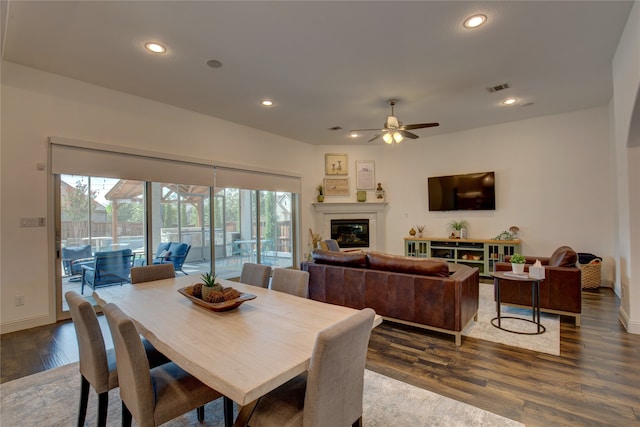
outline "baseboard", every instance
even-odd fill
[[[634,322],[630,320],[626,312],[620,306],[619,311],[619,319],[625,329],[629,333],[636,334],[640,334],[640,322]]]
[[[21,319],[18,321],[8,322],[0,324],[0,334],[10,333],[23,330],[55,323],[55,320],[50,319],[50,316],[46,315],[43,315],[25,319]]]

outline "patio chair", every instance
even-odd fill
[[[133,265],[134,255],[130,249],[122,249],[122,250],[98,252],[95,253],[93,265],[82,265],[83,272],[82,277],[81,294],[83,294],[85,284],[94,289],[98,287],[127,283],[129,282],[130,270]]]
[[[82,265],[90,265],[93,261],[93,257],[91,245],[85,245],[81,246],[77,246],[63,247],[61,250],[62,262],[65,276],[73,276],[82,274]]]
[[[153,264],[157,264],[174,263],[174,269],[177,273],[179,271],[186,275],[187,274],[182,268],[191,247],[189,244],[177,242],[164,242],[159,244],[156,252],[156,256],[153,260]]]

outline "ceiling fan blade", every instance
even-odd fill
[[[407,131],[405,130],[400,129],[396,131],[401,134],[404,137],[412,139],[417,139],[418,137],[419,136],[415,134]]]
[[[379,138],[381,135],[382,134],[378,134],[374,136],[374,137],[367,141],[368,142],[372,142]]]
[[[411,124],[399,126],[401,130],[411,130],[425,128],[434,127],[439,126],[439,123],[423,123],[419,124]]]

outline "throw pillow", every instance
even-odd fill
[[[562,246],[556,249],[549,259],[548,265],[552,267],[574,267],[577,260],[577,253],[570,247],[566,246]]]
[[[158,258],[163,259],[164,259],[168,258],[171,254],[171,252],[166,250],[163,250],[158,256]]]

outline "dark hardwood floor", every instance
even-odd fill
[[[618,300],[610,289],[601,289],[595,292],[583,291],[582,327],[576,328],[571,318],[561,318],[561,355],[554,356],[464,337],[461,347],[456,347],[451,336],[386,322],[372,332],[366,368],[523,423],[529,426],[640,426],[640,336],[626,333],[618,320]],[[73,325],[67,321],[57,324],[1,335],[1,382],[7,381],[77,361],[78,355]],[[107,322],[100,316],[104,329]],[[111,343],[108,331],[104,337]]]

